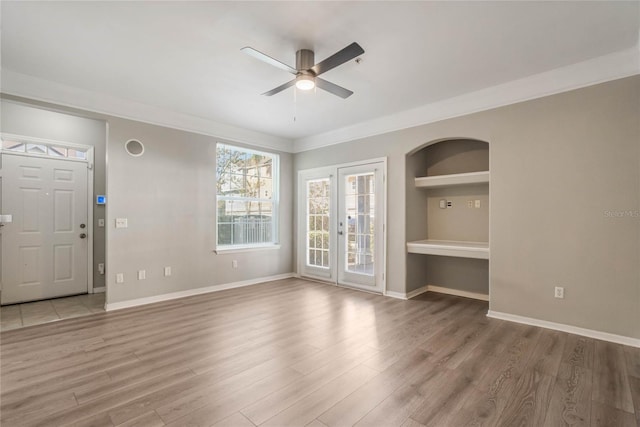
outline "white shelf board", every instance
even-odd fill
[[[415,177],[415,186],[425,188],[435,188],[452,186],[463,185],[476,184],[489,183],[490,175],[490,171],[482,171],[476,172],[454,174],[423,177]]]
[[[489,244],[486,242],[472,242],[456,241],[434,240],[422,240],[407,243],[407,250],[410,253],[458,257],[480,259],[489,259]]]

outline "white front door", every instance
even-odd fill
[[[85,293],[88,289],[88,233],[87,162],[34,157],[2,153],[2,215],[12,215],[11,222],[5,221],[1,227],[2,249],[2,281],[1,304],[8,304]]]
[[[299,228],[298,272],[303,276],[326,280],[342,285],[383,293],[384,253],[384,186],[383,181],[385,165],[383,161],[353,166],[337,166],[304,171],[300,171],[298,184]]]

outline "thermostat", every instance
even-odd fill
[[[105,205],[106,203],[106,196],[104,195],[97,195],[96,198],[96,204],[99,205]]]

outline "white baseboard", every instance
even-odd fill
[[[158,302],[213,292],[242,287],[273,281],[295,277],[295,273],[285,273],[285,274],[263,277],[241,281],[187,290],[131,300],[120,302],[105,304],[105,310],[110,311],[133,307]]]
[[[427,292],[429,291],[429,286],[424,286],[409,292],[406,294],[406,298],[409,299],[410,299],[417,296]]]
[[[388,291],[389,290],[385,291],[383,295],[386,296],[393,298],[405,300],[407,300],[407,294],[402,292]]]
[[[104,293],[106,289],[104,286],[102,287],[95,287],[92,289],[92,293]]]
[[[426,286],[428,292],[434,292],[451,295],[474,299],[484,301],[489,301],[489,295],[472,292],[437,286],[431,285]]]
[[[434,292],[480,300],[485,301],[489,301],[489,295],[477,293],[448,288],[431,285],[427,285],[406,293],[391,291],[386,291],[383,295],[394,298],[406,300],[413,298],[426,292]]]
[[[574,326],[558,323],[532,318],[489,310],[487,317],[514,322],[527,325],[540,327],[564,332],[610,342],[635,347],[640,348],[640,339],[613,334]]]

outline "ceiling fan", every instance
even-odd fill
[[[340,86],[320,78],[318,76],[363,54],[364,50],[361,46],[354,42],[326,59],[314,65],[314,54],[313,50],[303,49],[296,51],[296,69],[250,47],[245,47],[240,50],[256,58],[274,66],[284,70],[296,76],[294,79],[263,94],[267,96],[271,96],[280,92],[294,85],[301,90],[309,90],[317,87],[345,99],[354,93],[353,92]]]

